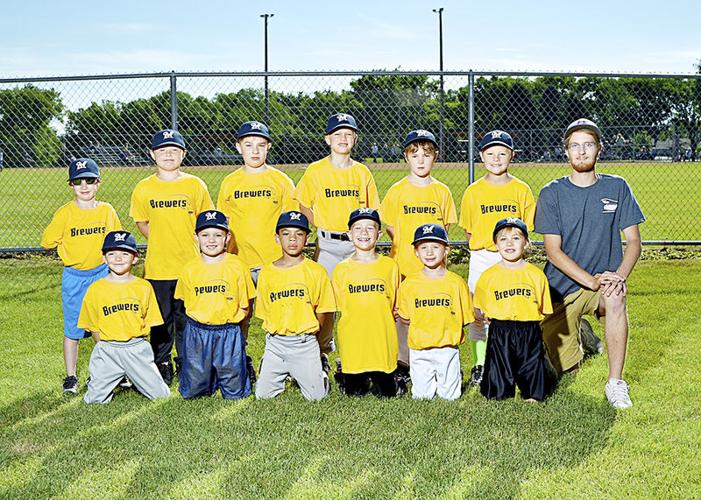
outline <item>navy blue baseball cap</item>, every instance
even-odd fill
[[[155,150],[167,146],[175,146],[185,150],[186,148],[184,138],[177,130],[167,129],[158,132],[153,136],[151,150]]]
[[[403,144],[404,148],[415,142],[422,141],[428,141],[434,144],[437,149],[439,147],[434,134],[427,130],[418,129],[410,132],[406,137]]]
[[[505,228],[509,227],[513,227],[519,229],[524,235],[528,240],[528,230],[527,226],[524,221],[518,218],[510,217],[499,220],[496,224],[493,233],[493,241],[496,241],[496,237],[498,232]]]
[[[126,231],[110,231],[105,237],[102,248],[102,253],[104,254],[112,250],[124,250],[136,254],[138,253],[135,237],[130,233]]]
[[[329,117],[326,128],[326,135],[330,134],[336,130],[340,128],[348,128],[353,130],[357,132],[358,130],[357,124],[355,119],[352,115],[345,113],[338,113]]]
[[[514,150],[513,140],[510,134],[504,131],[498,130],[493,130],[484,135],[482,139],[479,144],[479,151],[483,151],[488,148],[492,146],[499,145],[506,147],[512,151]]]
[[[75,179],[86,178],[100,178],[99,169],[95,161],[89,158],[80,158],[70,162],[68,170],[69,170],[69,176],[68,180],[71,181]]]
[[[280,214],[276,226],[276,232],[283,228],[292,227],[302,229],[308,233],[312,230],[310,230],[308,218],[302,213],[297,211],[288,211]]]
[[[587,119],[581,118],[571,123],[567,128],[565,132],[564,138],[565,142],[569,136],[574,132],[578,130],[587,130],[593,133],[597,138],[600,144],[602,140],[602,135],[601,131],[597,125],[592,121]]]
[[[199,214],[196,221],[195,233],[198,233],[202,230],[208,228],[217,228],[225,231],[229,231],[229,227],[227,219],[224,213],[216,210],[209,210]]]
[[[273,141],[270,135],[269,128],[264,123],[256,121],[249,121],[242,124],[239,128],[236,134],[237,140],[241,140],[243,138],[247,136],[259,136],[264,138],[271,142]]]
[[[416,245],[419,243],[426,241],[436,241],[448,245],[449,243],[447,232],[441,224],[424,224],[418,227],[415,231],[412,245]]]
[[[351,228],[354,223],[360,220],[366,219],[375,221],[379,225],[381,225],[380,217],[378,211],[372,208],[364,207],[352,211],[349,217],[348,225],[349,229]]]

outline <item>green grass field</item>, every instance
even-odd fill
[[[405,498],[410,497],[543,498],[693,498],[701,492],[701,400],[698,396],[701,374],[698,368],[701,344],[698,304],[701,299],[701,259],[678,262],[641,262],[629,282],[632,331],[626,373],[635,407],[618,413],[605,402],[603,391],[607,371],[605,355],[588,360],[577,377],[566,376],[555,394],[542,406],[515,401],[490,402],[471,391],[456,402],[343,398],[334,388],[329,398],[316,404],[306,403],[296,389],[289,390],[276,400],[227,402],[218,397],[187,402],[174,393],[169,399],[151,403],[132,391],[118,393],[111,405],[87,407],[80,399],[61,396],[63,366],[61,354],[60,262],[44,257],[0,260],[2,368],[0,372],[0,498],[133,498],[147,495],[165,497]],[[92,340],[81,342],[78,377],[84,385]],[[253,325],[249,351],[258,360],[264,342],[258,322]],[[464,276],[466,265],[453,268]]]
[[[649,240],[701,240],[701,228],[696,221],[701,220],[701,195],[697,187],[701,185],[701,163],[638,163],[624,164],[610,163],[599,165],[599,171],[623,176],[629,181],[647,219],[641,228],[643,238]],[[66,173],[64,169],[5,169],[0,172],[0,198],[5,201],[0,208],[0,248],[38,247],[42,230],[58,207],[71,199],[72,195],[65,183]],[[113,204],[126,228],[135,231],[128,214],[130,193],[138,181],[153,172],[153,167],[105,167],[102,172],[104,181],[97,198]],[[515,164],[511,170],[514,175],[529,183],[535,194],[548,182],[569,172],[567,164],[535,164]],[[439,164],[434,170],[434,176],[451,188],[458,208],[468,181],[467,170],[463,164]],[[374,174],[381,197],[393,183],[407,174],[404,165],[369,164]],[[215,202],[222,179],[235,168],[210,167],[184,168],[184,170],[204,178]],[[296,181],[302,176],[303,166],[281,166]],[[456,225],[451,231],[451,239],[461,240],[465,237]],[[478,165],[477,178],[484,173]]]

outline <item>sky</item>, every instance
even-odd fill
[[[80,0],[62,2],[25,0],[6,3],[0,16],[0,78],[173,71],[258,71],[263,69],[263,13],[275,14],[269,21],[269,70],[274,71],[358,70],[387,69],[438,70],[438,16],[431,9],[443,7],[444,70],[453,71],[547,71],[692,74],[701,56],[701,22],[695,0],[670,0],[665,2],[600,0],[586,2],[494,0],[375,1],[267,1],[249,2],[216,0],[188,1],[136,1],[104,2]]]

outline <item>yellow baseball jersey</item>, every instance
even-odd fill
[[[100,339],[106,341],[126,341],[136,337],[144,337],[148,335],[151,327],[163,324],[157,301],[151,283],[135,276],[132,281],[125,283],[119,283],[111,282],[104,278],[98,280],[89,287],[85,296],[78,321],[78,327],[91,332],[99,332]]]
[[[416,255],[412,244],[414,233],[417,227],[426,223],[438,223],[444,226],[457,222],[457,216],[455,204],[449,188],[444,184],[434,179],[432,183],[426,186],[415,186],[407,177],[394,184],[389,190],[382,201],[380,212],[383,221],[394,228],[394,236],[392,244],[391,255],[397,260],[401,274],[407,276],[421,270],[423,266]]]
[[[530,187],[522,181],[513,177],[507,184],[493,184],[481,178],[468,186],[462,198],[459,225],[471,234],[469,245],[472,250],[486,249],[492,251],[497,251],[492,238],[494,227],[499,220],[509,217],[516,217],[522,219],[528,227],[529,231],[533,230],[534,219],[536,204]]]
[[[64,265],[79,270],[89,270],[101,265],[103,261],[101,249],[105,235],[110,231],[121,230],[122,226],[115,210],[109,203],[99,202],[95,208],[86,209],[78,207],[76,202],[72,201],[60,207],[55,213],[50,223],[44,230],[41,241],[41,246],[48,249],[55,248]]]
[[[182,299],[188,316],[201,323],[213,325],[220,325],[230,323],[239,323],[245,318],[246,314],[242,309],[248,308],[249,300],[255,298],[255,290],[248,267],[239,257],[227,253],[223,261],[216,263],[204,263],[201,257],[197,257],[186,264],[178,280],[174,294],[176,299]]]
[[[474,305],[482,311],[486,317],[491,319],[521,321],[541,321],[545,315],[553,312],[548,282],[543,272],[535,266],[527,262],[524,267],[513,269],[506,268],[499,263],[487,269],[480,277],[477,282],[474,295]]]
[[[225,214],[229,221],[230,228],[236,243],[237,253],[250,268],[258,267],[276,260],[282,256],[281,248],[275,241],[275,226],[280,213],[284,211],[298,210],[298,203],[293,199],[294,185],[291,179],[281,171],[268,166],[265,171],[255,174],[249,173],[241,168],[230,174],[222,181],[218,197],[217,209]]]
[[[199,248],[194,234],[197,215],[206,210],[214,209],[207,187],[201,179],[189,174],[182,173],[179,179],[172,181],[163,181],[155,175],[149,176],[138,183],[132,194],[129,215],[137,222],[149,222],[148,246],[145,262],[145,278],[157,280],[176,280],[186,263],[199,255]]]
[[[398,312],[401,317],[410,321],[408,333],[408,347],[416,350],[460,345],[464,340],[463,326],[474,321],[472,302],[467,284],[458,274],[448,271],[442,278],[427,278],[422,272],[416,273],[405,279],[399,287]]]
[[[294,193],[294,198],[302,205],[312,210],[316,227],[330,231],[343,232],[347,231],[347,224],[349,215],[353,210],[364,207],[378,208],[380,203],[377,188],[373,177],[367,166],[355,161],[347,168],[338,168],[331,164],[329,156],[309,165],[299,182]]]
[[[257,286],[256,316],[263,321],[263,330],[269,333],[283,335],[315,334],[321,328],[315,313],[334,312],[336,308],[332,287],[325,269],[319,264],[306,258],[301,263],[289,268],[280,268],[271,263],[262,267],[259,276]]]
[[[350,258],[339,263],[333,271],[332,282],[338,308],[341,313],[337,334],[341,359],[344,373],[358,373],[370,371],[378,371],[389,373],[395,370],[397,365],[398,343],[393,311],[399,282],[399,272],[396,262],[389,257],[379,256],[376,261],[369,263],[355,261]]]

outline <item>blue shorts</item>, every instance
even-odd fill
[[[91,270],[78,270],[71,267],[64,267],[62,278],[62,295],[64,330],[64,336],[74,340],[78,340],[91,336],[83,329],[77,327],[78,320],[83,300],[89,286],[95,281],[108,275],[109,270],[106,264],[103,264]]]
[[[249,396],[252,392],[250,379],[246,366],[245,342],[239,324],[208,325],[200,323],[189,317],[183,334],[183,347],[181,371],[179,381],[179,391],[183,398],[190,399],[202,396],[209,396],[220,390],[224,399],[239,399]]]

